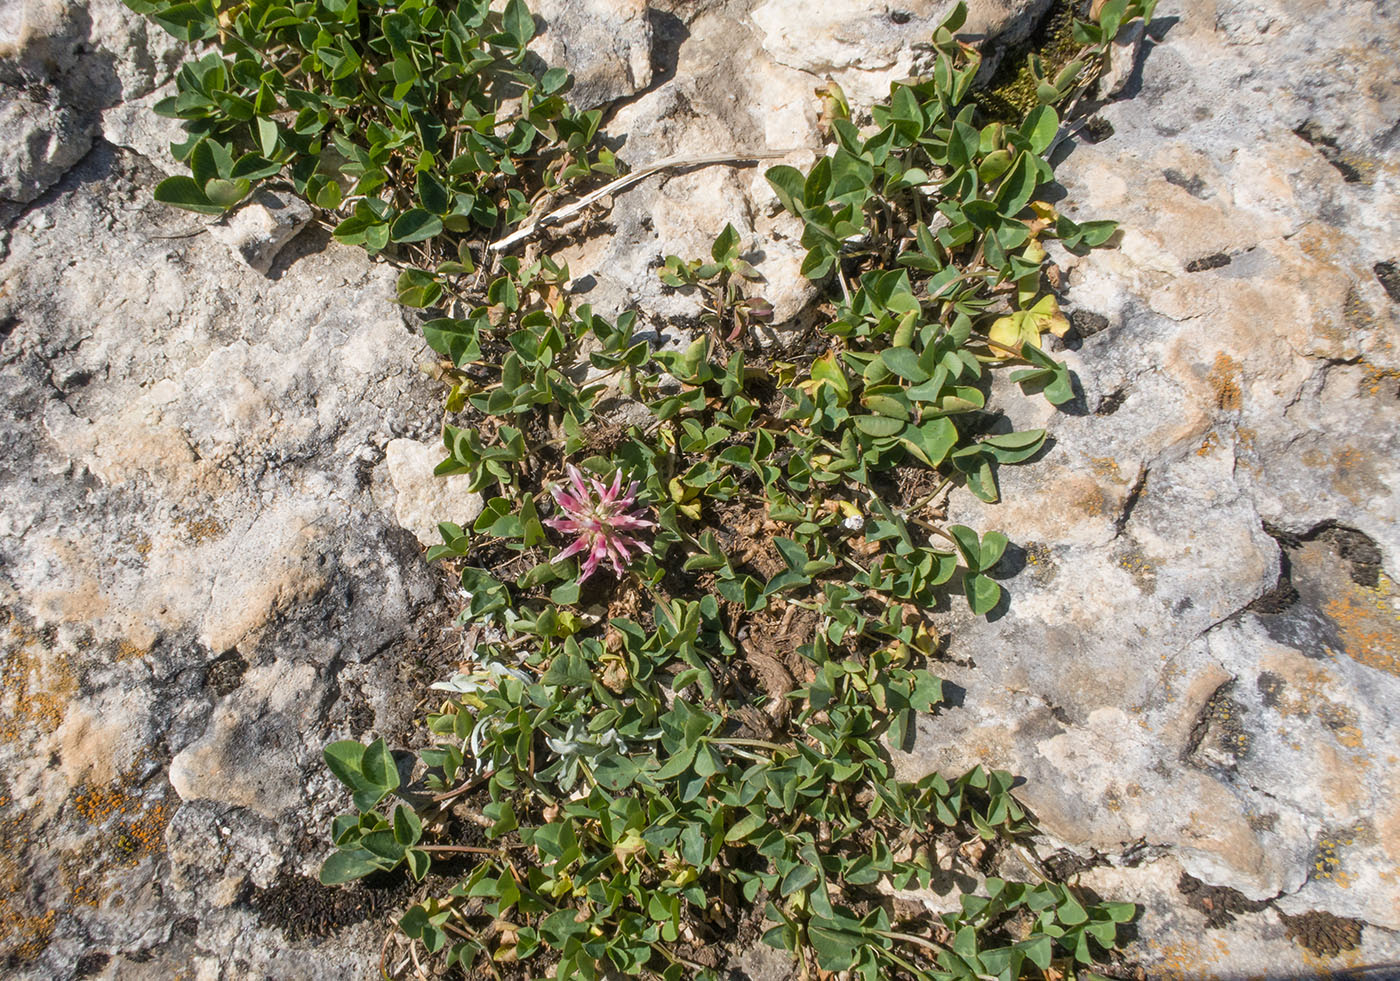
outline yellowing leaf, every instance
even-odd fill
[[[1026,321],[1025,313],[1020,312],[1002,317],[995,321],[988,332],[988,337],[998,349],[997,353],[1002,354],[1010,352],[1019,353],[1023,342],[1029,340],[1035,346],[1039,346],[1037,333],[1033,339],[1027,337],[1023,332]]]
[[[1049,331],[1057,337],[1063,337],[1071,326],[1068,320],[1062,313],[1055,296],[1047,294],[1031,308],[1027,315],[1034,320],[1036,330],[1040,332]],[[1036,346],[1040,346],[1037,339]]]
[[[836,392],[838,404],[845,406],[851,398],[849,383],[839,363],[837,353],[833,351],[815,360],[811,366],[810,377],[798,383],[797,387],[814,397],[818,389],[824,385],[830,386]]]

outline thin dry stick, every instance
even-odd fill
[[[597,200],[626,188],[652,175],[664,170],[721,163],[730,163],[783,157],[801,148],[746,153],[714,155],[694,158],[678,157],[668,158],[616,179],[588,194],[576,201],[518,229],[511,234],[491,244],[489,250],[495,252],[502,251],[519,242],[531,237],[543,227],[563,221],[582,211]]]
[[[493,848],[489,847],[460,845],[456,846],[440,845],[427,845],[417,846],[420,850],[432,853],[454,854],[459,853],[482,854],[501,857],[505,848],[521,848],[528,847],[523,844],[509,844]]]

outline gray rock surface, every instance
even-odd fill
[[[1122,99],[1103,107],[1091,131],[1061,149],[1062,209],[1075,216],[1114,216],[1124,227],[1117,247],[1081,258],[1060,254],[1074,324],[1065,352],[1084,393],[1065,413],[1005,393],[1017,428],[1048,425],[1056,444],[1035,465],[1002,470],[1005,503],[991,508],[955,494],[949,518],[1004,527],[1019,545],[1002,564],[1011,603],[991,624],[954,615],[949,678],[967,690],[965,704],[924,721],[910,770],[992,761],[1027,778],[1021,793],[1054,839],[1112,864],[1084,877],[1103,893],[1146,902],[1138,956],[1165,977],[1305,976],[1311,969],[1395,962],[1400,921],[1400,841],[1391,814],[1400,772],[1400,596],[1392,577],[1400,560],[1399,315],[1375,268],[1393,254],[1400,225],[1400,163],[1394,138],[1400,89],[1381,67],[1396,58],[1400,31],[1374,4],[1163,4]],[[1300,947],[1283,918],[1317,911],[1364,922],[1359,948],[1330,959]],[[1191,880],[1220,891],[1213,903],[1252,908],[1225,919],[1191,907]]]
[[[470,476],[461,474],[442,477],[434,475],[434,470],[444,457],[441,441],[423,442],[410,439],[394,439],[386,445],[384,463],[392,484],[394,513],[400,526],[410,531],[426,546],[443,544],[437,525],[446,520],[467,529],[485,508],[482,496],[469,490]]]
[[[803,0],[765,0],[754,8],[750,16],[762,35],[764,49],[777,63],[838,82],[855,104],[866,106],[889,95],[889,81],[914,74],[921,50],[926,50],[932,32],[956,6],[957,0],[914,0],[896,5],[872,4],[856,0],[830,0],[816,5]],[[1052,0],[971,0],[961,33],[971,41],[993,41],[989,69],[1005,46],[1025,40]]]
[[[0,174],[0,202],[29,203],[54,184],[87,153],[100,133],[122,145],[124,132],[167,134],[163,143],[175,133],[167,125],[109,112],[122,104],[143,99],[172,77],[184,55],[184,46],[134,15],[117,0],[68,3],[63,0],[8,0],[0,10]],[[143,149],[155,150],[152,140],[143,140]]]
[[[438,630],[446,602],[440,577],[422,563],[420,544],[393,517],[394,485],[381,461],[394,439],[431,440],[437,428],[436,390],[414,363],[427,353],[392,303],[394,272],[309,231],[285,251],[273,279],[257,273],[205,233],[203,221],[150,200],[157,171],[139,158],[101,142],[10,231],[0,281],[3,512],[0,516],[0,757],[5,775],[0,814],[12,845],[0,862],[0,927],[9,977],[71,977],[76,965],[103,963],[108,977],[355,977],[376,943],[381,920],[360,925],[378,900],[325,900],[313,881],[326,819],[342,802],[319,756],[326,740],[375,728],[404,736],[411,705],[389,693],[425,685],[452,665]],[[313,949],[334,924],[347,929],[330,949]]]
[[[567,67],[573,77],[569,98],[577,107],[590,108],[632,95],[648,86],[652,80],[653,14],[643,0],[542,0],[530,6],[543,30],[530,49],[547,64]]]
[[[307,202],[286,190],[274,191],[264,187],[257,190],[243,204],[208,227],[211,237],[228,247],[255,271],[268,273],[278,253],[313,220],[312,208]]]
[[[1056,441],[1035,463],[1001,472],[1006,503],[991,508],[955,493],[948,517],[1013,534],[1002,574],[1012,602],[989,624],[948,610],[951,707],[923,721],[906,772],[988,763],[1026,776],[1020,792],[1057,846],[1079,853],[1083,886],[1144,905],[1132,954],[1152,978],[1295,976],[1400,961],[1400,829],[1392,814],[1400,780],[1400,561],[1397,232],[1400,228],[1396,12],[1386,3],[1217,0],[1208,4],[1162,3],[1115,100],[1061,149],[1062,210],[1124,223],[1117,247],[1080,258],[1059,253],[1074,330],[1064,351],[1084,394],[1064,411],[1000,391],[1017,427],[1048,425]],[[420,556],[438,518],[467,521],[471,497],[429,480],[441,392],[416,366],[432,357],[392,303],[394,273],[309,227],[283,246],[264,276],[210,235],[207,221],[151,202],[166,139],[144,110],[177,66],[181,49],[111,0],[0,5],[5,157],[0,172],[0,672],[0,956],[9,977],[368,978],[402,891],[317,886],[327,821],[345,802],[318,755],[328,739],[377,732],[404,742],[420,694],[455,664],[451,597]],[[652,6],[540,5],[545,37],[590,100],[613,103],[606,126],[633,167],[667,157],[782,150],[800,167],[821,151],[813,89],[833,72],[851,93],[880,93],[915,62],[918,42],[946,3],[906,4],[908,15],[794,16],[784,1],[667,2]],[[671,170],[619,195],[589,223],[553,231],[538,243],[568,258],[579,295],[607,311],[636,305],[663,330],[696,314],[693,299],[661,288],[653,266],[665,253],[700,256],[726,220],[737,225],[784,322],[810,308],[815,290],[797,278],[798,227],[779,213],[759,167],[722,165]],[[976,5],[968,29],[1024,32],[1042,3]],[[1323,913],[1347,919],[1357,946],[1330,957],[1301,946]],[[757,951],[743,962],[755,977],[782,977],[782,961]]]

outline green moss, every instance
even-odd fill
[[[1018,124],[1038,105],[1036,79],[1028,62],[1031,55],[1040,56],[1047,76],[1053,78],[1081,50],[1073,35],[1076,3],[1071,0],[1056,0],[1028,39],[1005,52],[994,75],[985,87],[979,87],[972,94],[986,120]]]

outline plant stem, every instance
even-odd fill
[[[461,795],[469,792],[482,784],[488,777],[484,775],[476,778],[449,791],[436,795],[431,798],[434,803],[443,804]]]
[[[944,478],[940,484],[930,493],[909,508],[910,515],[916,514],[929,504],[951,486],[953,478],[950,476]]]
[[[791,745],[782,745],[767,741],[755,739],[734,737],[707,737],[706,741],[721,745],[740,747],[750,747],[766,749],[776,752],[792,753],[796,751]]]
[[[522,844],[504,846],[497,848],[492,848],[477,846],[449,846],[445,845],[435,846],[417,846],[420,850],[432,853],[465,853],[501,856],[505,848],[521,848],[526,847]]]
[[[910,973],[919,981],[932,981],[931,976],[917,967],[909,961],[890,950],[881,949],[880,953]]]
[[[877,935],[890,939],[903,941],[917,945],[936,952],[940,952],[951,949],[944,945],[940,944],[928,938],[910,934],[893,931],[873,930]]]

